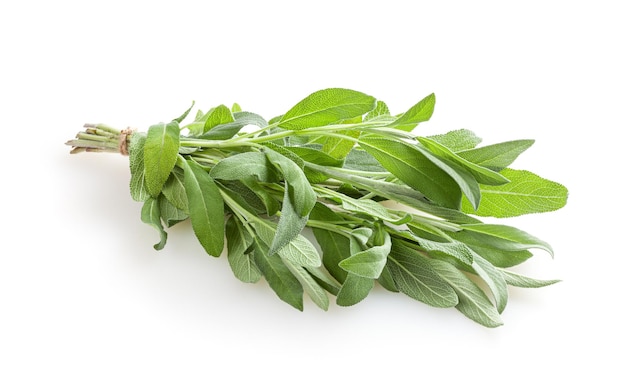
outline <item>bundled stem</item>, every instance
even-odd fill
[[[348,306],[364,300],[376,282],[391,292],[401,292],[433,307],[453,307],[480,324],[491,327],[501,325],[500,315],[507,303],[507,286],[540,287],[556,282],[528,278],[507,270],[531,257],[530,249],[539,248],[553,255],[552,247],[544,241],[511,226],[482,223],[479,216],[506,217],[556,210],[565,205],[567,188],[526,171],[510,169],[509,165],[534,141],[518,140],[479,147],[480,140],[472,131],[460,130],[427,137],[414,135],[413,128],[431,117],[434,107],[434,94],[426,97],[401,115],[391,115],[386,105],[363,93],[335,87],[312,93],[285,113],[267,122],[260,115],[221,105],[197,114],[193,121],[181,127],[191,108],[175,120],[152,125],[146,133],[128,129],[120,130],[101,124],[89,124],[68,143],[72,152],[114,152],[130,156],[131,198],[144,203],[140,219],[158,230],[161,239],[154,247],[162,250],[167,238],[166,229],[189,218],[197,239],[210,256],[220,256],[225,248],[234,276],[245,282],[256,282],[263,276],[279,298],[296,308],[303,309],[303,293],[322,309],[329,308],[328,294],[335,295],[337,305]],[[302,235],[304,228],[312,229],[317,246]]]

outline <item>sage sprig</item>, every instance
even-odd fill
[[[263,278],[281,300],[302,311],[305,293],[321,309],[327,310],[332,296],[338,305],[349,306],[364,300],[376,284],[434,307],[452,307],[487,328],[501,325],[510,287],[544,287],[558,281],[532,279],[510,270],[531,257],[537,248],[553,255],[553,248],[544,240],[511,226],[483,222],[479,217],[515,217],[525,214],[558,210],[566,204],[567,188],[531,172],[510,167],[517,157],[532,145],[534,140],[522,139],[478,147],[482,139],[465,128],[435,135],[417,134],[416,127],[433,116],[436,97],[432,93],[402,114],[392,114],[385,103],[359,91],[332,87],[312,93],[282,114],[267,121],[259,114],[243,111],[238,104],[216,106],[184,123],[194,104],[178,118],[153,125],[146,132],[119,130],[103,124],[88,124],[69,144],[73,152],[90,151],[130,154],[130,194],[134,200],[143,202],[140,220],[158,230],[157,251],[166,245],[168,228],[188,218],[200,245],[213,257],[225,253],[236,279],[253,284]]]

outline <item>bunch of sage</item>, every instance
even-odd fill
[[[130,194],[134,200],[143,202],[140,219],[159,231],[158,251],[166,245],[167,229],[188,218],[197,239],[209,256],[226,255],[235,278],[252,284],[263,278],[281,300],[302,311],[305,296],[326,311],[332,299],[339,306],[351,306],[365,299],[377,283],[388,291],[403,294],[434,307],[454,307],[469,318],[487,327],[502,325],[501,315],[507,304],[509,287],[542,287],[558,281],[533,279],[510,270],[530,258],[535,248],[554,254],[550,244],[513,226],[483,222],[479,217],[510,217],[557,210],[565,205],[568,192],[564,186],[533,173],[508,167],[535,141],[525,139],[480,146],[481,139],[471,131],[462,129],[429,136],[416,135],[415,126],[432,118],[436,99],[432,93],[401,114],[392,114],[385,103],[367,94],[348,89],[330,88],[312,93],[283,114],[268,121],[259,114],[243,111],[238,104],[216,106],[205,112],[199,109],[192,120],[186,120],[195,104],[177,118],[150,126],[147,132],[120,130],[101,124],[88,124],[69,144],[73,153],[87,151],[128,153],[130,164]]]

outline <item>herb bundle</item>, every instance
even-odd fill
[[[482,222],[478,217],[513,217],[531,213],[554,211],[566,205],[567,188],[528,171],[509,168],[512,162],[533,144],[533,140],[515,140],[478,147],[481,139],[465,128],[433,136],[418,136],[413,129],[420,123],[429,120],[434,111],[435,97],[432,93],[401,114],[392,115],[385,103],[359,91],[332,87],[312,93],[282,115],[267,121],[260,115],[242,110],[237,103],[230,108],[222,104],[205,112],[198,110],[193,120],[186,120],[194,105],[176,119],[151,126],[147,132],[120,130],[101,124],[89,124],[68,143],[75,154],[82,151],[115,152],[130,155],[130,194],[134,200],[143,202],[141,220],[158,230],[161,240],[154,246],[158,251],[166,245],[167,229],[188,218],[199,242],[209,255],[219,257],[226,248],[228,261],[235,277],[251,284],[263,278],[281,300],[302,311],[304,294],[322,309],[328,309],[332,295],[337,305],[350,306],[364,300],[377,283],[388,291],[399,292],[434,307],[453,307],[479,324],[490,327],[502,325],[501,314],[507,305],[508,287],[543,287],[557,281],[528,278],[510,269],[532,257],[531,250],[540,249],[554,255],[549,243],[512,226]]]

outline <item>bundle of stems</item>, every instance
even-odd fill
[[[141,220],[158,230],[160,238],[154,249],[165,247],[168,228],[188,219],[200,244],[211,257],[226,254],[234,275],[243,282],[255,283],[263,278],[281,300],[302,311],[305,293],[318,307],[327,310],[332,299],[342,307],[362,302],[377,283],[389,291],[403,294],[434,307],[456,309],[479,324],[490,327],[502,325],[501,315],[507,304],[509,287],[544,287],[558,281],[533,279],[510,270],[533,256],[532,250],[539,249],[554,255],[550,244],[513,226],[483,222],[484,217],[504,218],[557,210],[566,205],[567,188],[528,171],[509,168],[516,158],[535,142],[526,138],[478,147],[482,140],[468,129],[427,136],[416,135],[416,126],[432,118],[436,98],[432,93],[401,114],[392,114],[384,102],[352,89],[329,88],[312,93],[283,114],[268,121],[259,114],[243,111],[238,104],[217,106],[205,112],[198,110],[193,120],[186,120],[195,104],[177,118],[151,126],[146,132],[114,128],[101,124],[89,124],[68,143],[73,152],[114,152],[129,156],[131,177],[130,194],[134,200],[143,202]],[[305,228],[310,228],[313,237],[306,238]]]

